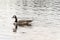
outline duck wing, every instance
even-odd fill
[[[26,22],[32,22],[32,20],[26,20]]]
[[[20,20],[17,22],[32,22],[32,20]]]

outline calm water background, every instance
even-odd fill
[[[19,5],[18,1],[20,0],[16,1],[18,0],[0,0],[0,40],[60,40],[60,0],[52,0],[54,1],[50,0],[49,3],[47,0],[47,6],[45,7],[40,7],[42,8],[38,7],[37,8],[31,7],[26,7],[22,6],[21,2],[19,7],[18,5]],[[18,19],[32,19],[33,20],[31,28],[26,27],[26,28],[19,27],[17,31],[17,33],[13,33],[14,24],[13,26],[14,19],[10,18],[14,15],[17,15]],[[30,5],[31,5],[31,4],[30,3]]]

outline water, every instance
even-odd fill
[[[0,8],[0,40],[59,40],[60,38],[60,11],[59,13],[60,8],[59,10],[60,7],[59,3],[60,5],[59,1],[56,1],[56,0],[53,2],[52,3],[53,6],[51,6],[47,8],[38,8],[34,9],[34,8],[27,7],[26,6],[27,10],[25,10],[20,7],[19,8],[15,5],[16,1],[17,0],[13,1],[15,0],[8,1],[10,0],[1,0],[0,3],[1,1],[0,5],[1,3]],[[33,20],[31,28],[27,27],[21,28],[23,27],[19,27],[17,31],[17,33],[15,33],[13,32],[14,24],[13,26],[14,19],[12,19],[13,14],[14,15],[17,15],[18,17],[18,19],[32,19]],[[56,7],[56,5],[57,5],[57,6]],[[18,9],[18,10],[17,11],[17,9]]]

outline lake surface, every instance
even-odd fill
[[[19,7],[15,4],[16,2],[16,0],[0,0],[0,40],[60,40],[60,1],[58,0],[59,1],[55,0],[50,2],[50,7],[48,4],[47,7],[40,7],[42,8],[36,7],[38,8],[27,7],[19,6]],[[25,27],[23,28],[24,27],[19,27],[16,33],[13,32],[14,24],[13,26],[14,19],[12,19],[13,14],[14,15],[17,15],[18,19],[32,19],[33,20],[32,25],[31,27]]]

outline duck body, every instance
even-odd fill
[[[16,15],[14,15],[13,18],[15,18],[15,22],[13,23],[15,27],[16,28],[12,31],[15,32],[16,32],[17,28],[17,26],[22,27],[27,26],[31,26],[31,24],[29,24],[33,21],[31,20],[19,20],[18,22]]]
[[[27,26],[31,26],[30,22],[32,22],[32,20],[18,20],[20,21],[14,22],[14,25],[21,26],[22,27]]]

